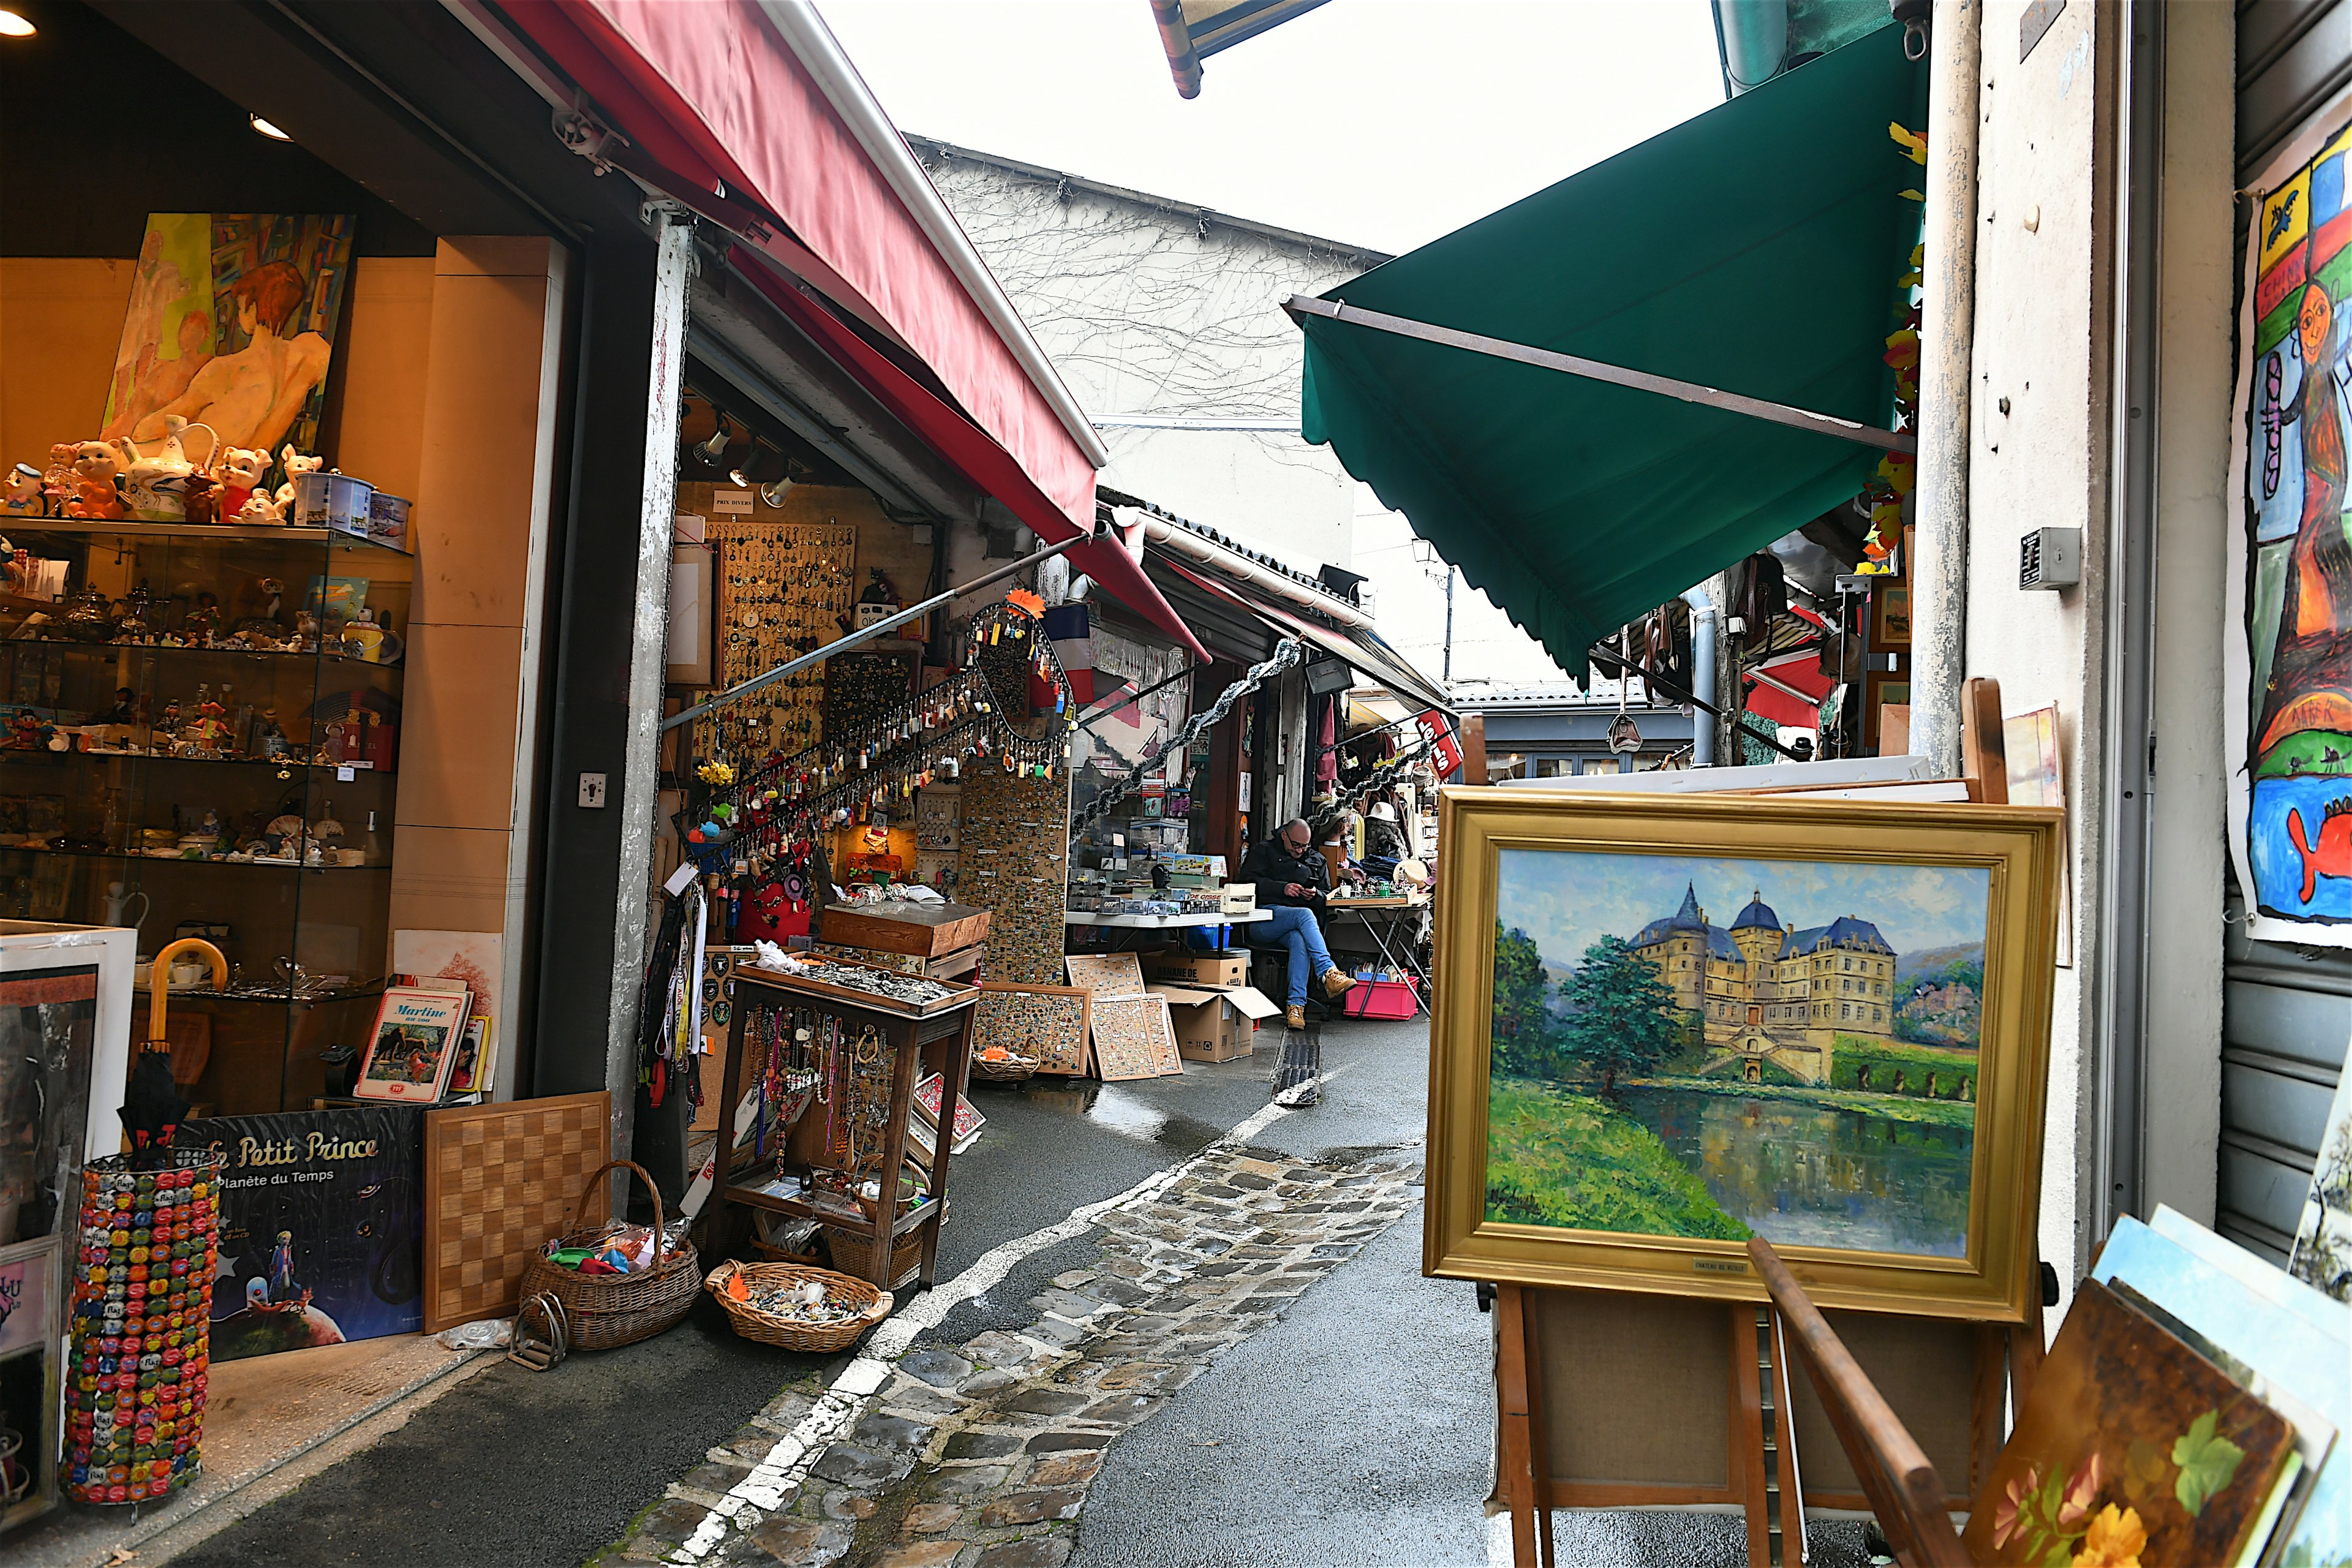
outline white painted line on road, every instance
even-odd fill
[[[1295,1113],[1292,1109],[1270,1102],[1176,1166],[1156,1173],[1118,1195],[1076,1208],[1060,1222],[996,1246],[948,1281],[937,1284],[876,1330],[858,1356],[840,1373],[810,1413],[727,1493],[667,1561],[676,1564],[698,1563],[724,1541],[730,1519],[750,1528],[765,1513],[772,1512],[803,1480],[832,1439],[853,1426],[890,1374],[891,1363],[907,1351],[920,1332],[937,1327],[953,1308],[995,1287],[1024,1258],[1087,1232],[1103,1214],[1155,1198],[1214,1152],[1245,1142],[1285,1116]],[[1351,1062],[1321,1074],[1326,1083],[1349,1070]]]

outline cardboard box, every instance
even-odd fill
[[[1222,912],[1231,915],[1254,913],[1256,910],[1256,893],[1255,882],[1226,884],[1222,890]]]
[[[1147,987],[1148,992],[1166,998],[1180,1054],[1184,1059],[1214,1063],[1251,1055],[1255,1048],[1254,1035],[1256,1018],[1277,1015],[1281,1010],[1254,989],[1212,990],[1155,984]]]
[[[1249,956],[1247,950],[1213,952],[1177,949],[1147,956],[1146,972],[1154,979],[1189,985],[1218,989],[1247,985]]]

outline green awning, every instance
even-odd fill
[[[1919,236],[1921,170],[1890,140],[1888,123],[1925,128],[1926,69],[1903,58],[1903,29],[1887,27],[1849,45],[1329,292],[1325,300],[1769,400],[1885,430],[1891,426],[1895,376],[1883,359],[1910,296],[1898,283]],[[1580,679],[1591,643],[1859,492],[1884,455],[1874,447],[1717,408],[1314,316],[1305,316],[1304,436],[1324,444]]]

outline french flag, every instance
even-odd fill
[[[1044,612],[1043,627],[1068,679],[1073,709],[1081,710],[1094,702],[1094,647],[1088,607],[1084,602],[1049,607]],[[1053,700],[1048,694],[1042,706],[1050,707]]]

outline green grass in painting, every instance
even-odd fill
[[[1520,1080],[1496,1078],[1490,1086],[1486,1215],[1490,1220],[1629,1234],[1744,1240],[1752,1233],[1715,1204],[1702,1181],[1683,1165],[1657,1138],[1635,1121],[1598,1100]]]

